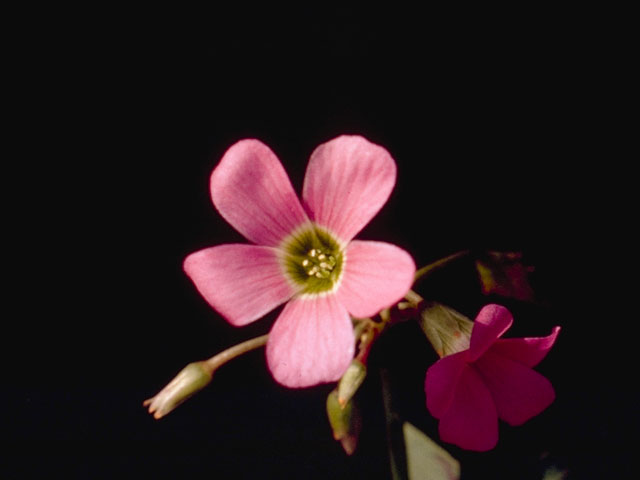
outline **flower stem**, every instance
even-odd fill
[[[211,373],[224,364],[233,359],[243,354],[260,347],[266,344],[269,335],[267,334],[248,340],[233,346],[217,354],[205,361],[206,367]]]
[[[210,383],[215,370],[232,359],[266,344],[268,335],[264,335],[246,341],[225,350],[204,361],[193,362],[184,367],[159,393],[143,402],[143,406],[148,407],[149,413],[153,414],[155,419],[159,419],[168,414],[188,399],[204,388]]]
[[[410,289],[405,295],[405,299],[416,308],[423,300],[423,298],[418,294],[414,291]]]
[[[470,253],[470,250],[463,250],[448,256],[435,261],[417,270],[414,279],[414,283],[423,277],[428,275],[434,271],[438,269],[443,267],[452,261],[464,256]]]
[[[388,450],[391,474],[393,480],[406,480],[408,476],[406,461],[406,450],[402,433],[401,419],[396,409],[396,405],[397,399],[394,398],[389,369],[380,369],[380,375],[386,428],[387,446]]]

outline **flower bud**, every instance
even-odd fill
[[[158,394],[151,398],[144,401],[142,406],[149,406],[149,413],[153,414],[155,419],[159,419],[169,413],[182,403],[209,384],[212,378],[212,372],[205,361],[191,363],[182,369],[174,379],[161,390]]]
[[[345,406],[347,402],[351,399],[363,382],[366,376],[367,370],[365,365],[361,361],[354,359],[340,380],[338,386],[338,401],[341,406]]]
[[[336,388],[328,395],[326,404],[328,417],[333,433],[334,439],[341,442],[342,447],[348,455],[353,454],[356,448],[361,428],[361,420],[360,413],[356,405],[350,399],[345,405],[341,405],[338,400],[338,393]]]
[[[328,418],[333,432],[334,439],[339,440],[345,436],[348,432],[350,427],[350,423],[352,406],[352,402],[347,402],[344,406],[339,403],[337,390],[334,390],[328,395],[326,405]]]

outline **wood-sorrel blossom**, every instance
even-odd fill
[[[556,397],[551,382],[531,368],[542,360],[554,344],[560,328],[556,326],[548,337],[502,339],[498,338],[512,325],[513,319],[508,309],[498,305],[487,305],[479,313],[473,325],[468,348],[444,357],[429,368],[426,375],[425,386],[427,408],[434,417],[440,419],[439,432],[442,440],[470,450],[482,451],[491,450],[498,442],[498,417],[512,425],[520,425],[540,413],[550,405]]]
[[[386,203],[395,183],[396,169],[395,162],[386,150],[358,136],[341,136],[317,147],[311,156],[304,180],[301,205],[280,161],[270,149],[258,140],[243,140],[231,146],[211,175],[211,194],[214,205],[222,216],[253,244],[227,244],[204,249],[187,256],[183,268],[207,302],[236,327],[256,320],[283,303],[287,303],[272,327],[266,347],[267,364],[274,378],[287,387],[303,387],[338,380],[347,368],[354,354],[354,336],[350,317],[368,317],[397,302],[410,288],[416,270],[411,255],[396,246],[380,242],[351,240]]]

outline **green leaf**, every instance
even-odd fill
[[[560,470],[553,466],[545,470],[544,476],[542,480],[563,480],[567,478],[568,474],[568,470]]]
[[[403,422],[403,431],[406,451],[408,480],[458,480],[460,477],[460,463],[446,451],[421,431],[408,422]]]

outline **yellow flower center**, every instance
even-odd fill
[[[314,225],[311,225],[291,235],[282,245],[284,264],[286,273],[293,282],[302,286],[302,293],[319,293],[332,290],[340,279],[344,263],[344,255],[336,239],[326,231]]]

